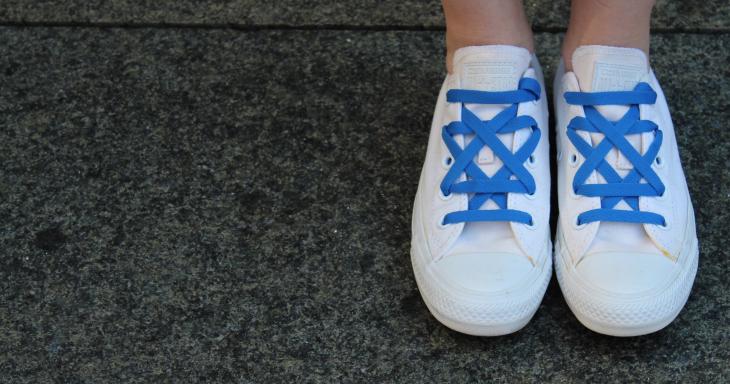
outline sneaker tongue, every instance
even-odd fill
[[[467,89],[489,91],[504,91],[517,89],[519,81],[529,66],[531,59],[531,55],[527,49],[511,46],[494,45],[490,46],[482,46],[468,47],[457,50],[454,57],[454,72],[459,75],[461,89]]]
[[[581,91],[588,92],[627,91],[631,90],[649,74],[649,66],[647,57],[641,49],[590,45],[577,48],[572,56],[573,71],[577,78]],[[623,178],[633,167],[630,162],[614,148],[606,155],[606,159]],[[629,106],[621,105],[596,106],[597,111],[610,121],[618,121],[627,111]],[[641,134],[627,135],[627,140],[641,153]],[[594,147],[603,139],[603,135],[599,133],[590,133]]]
[[[525,72],[529,68],[532,56],[528,50],[519,47],[499,45],[460,48],[454,55],[454,73],[458,79],[458,88],[463,89],[486,91],[509,91],[518,89],[519,82]],[[485,146],[480,151],[474,161],[486,175],[493,176],[502,166],[502,161],[494,155],[491,149]],[[482,120],[490,120],[509,105],[466,104],[467,108]],[[512,149],[515,133],[497,135],[507,148]],[[497,208],[491,200],[482,208],[489,209]],[[464,140],[467,145],[473,140],[474,135],[467,135]]]
[[[578,47],[572,55],[573,71],[577,77],[581,90],[587,92],[619,91],[632,90],[648,73],[649,67],[647,58],[643,51],[637,49],[591,45]]]

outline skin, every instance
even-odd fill
[[[521,0],[443,0],[442,4],[446,21],[447,70],[451,73],[453,53],[459,48],[477,45],[512,45],[522,47],[534,52],[534,45],[532,32],[527,20]]]
[[[563,44],[562,53],[567,70],[571,70],[571,56],[575,49],[582,45],[604,45],[642,49],[648,56],[650,39],[650,19],[655,0],[572,0],[570,22]],[[534,52],[533,36],[521,0],[442,0],[446,22],[447,69],[451,74],[453,53],[459,48],[467,46],[501,44],[519,46]]]
[[[571,4],[571,13],[569,26],[563,43],[562,54],[567,70],[571,70],[571,60],[572,54],[577,47],[584,45],[602,45],[642,49],[648,58],[650,41],[650,22],[651,14],[655,1],[651,0],[573,0]]]

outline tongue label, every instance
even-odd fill
[[[516,88],[517,84],[516,79],[515,70],[517,66],[515,62],[509,61],[504,62],[470,63],[464,65],[462,82],[465,88],[469,88],[483,90],[508,90]]]
[[[641,80],[642,74],[642,68],[639,66],[620,64],[597,62],[594,65],[594,71],[592,85],[593,92],[610,91],[616,91],[631,90]]]

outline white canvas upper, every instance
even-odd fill
[[[588,327],[603,333],[626,336],[653,332],[667,325],[677,314],[686,301],[696,269],[697,245],[693,211],[679,156],[674,130],[665,97],[644,53],[636,49],[599,46],[586,46],[577,48],[572,58],[573,72],[565,72],[562,62],[557,73],[554,86],[558,159],[558,197],[560,213],[556,238],[555,265],[566,299],[578,318]],[[651,166],[666,187],[665,193],[661,197],[639,196],[640,211],[654,212],[664,217],[666,225],[597,221],[578,225],[577,218],[581,213],[601,207],[601,198],[576,195],[572,185],[574,176],[585,160],[566,135],[568,123],[576,116],[584,116],[583,107],[566,104],[564,92],[595,92],[632,90],[640,82],[646,82],[658,94],[654,105],[640,105],[640,119],[655,122],[663,134],[663,140],[656,159]],[[623,178],[632,168],[631,162],[614,147],[603,159]],[[631,145],[641,154],[645,153],[654,139],[653,132],[625,135]],[[595,107],[607,120],[616,121],[628,110],[628,106],[609,105]],[[579,135],[594,147],[603,139],[603,134],[578,131]],[[586,184],[606,183],[601,175],[593,170]],[[615,209],[631,209],[621,201]]]
[[[446,76],[436,104],[426,155],[413,210],[412,259],[415,275],[424,300],[433,314],[447,326],[463,332],[481,335],[496,335],[515,331],[528,322],[539,304],[550,276],[551,269],[549,216],[550,186],[547,101],[541,70],[536,58],[525,49],[508,46],[463,47],[454,54],[454,72]],[[489,91],[517,90],[519,80],[524,77],[536,79],[542,87],[540,100],[519,104],[518,115],[531,115],[537,122],[542,134],[539,143],[526,167],[535,179],[537,189],[534,195],[510,193],[507,200],[508,208],[528,212],[533,218],[532,225],[514,222],[478,222],[443,224],[442,220],[447,213],[466,210],[469,195],[453,193],[445,197],[439,187],[450,166],[451,155],[441,136],[443,127],[451,122],[461,120],[461,104],[446,102],[446,92],[451,89],[467,89]],[[473,161],[489,177],[502,167],[502,161],[485,145]],[[499,139],[514,152],[528,139],[530,133],[528,129],[499,135]],[[481,120],[488,120],[508,106],[501,105],[466,104]],[[456,135],[462,148],[473,139],[472,135]],[[496,204],[489,199],[480,209],[496,209]]]

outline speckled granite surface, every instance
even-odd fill
[[[46,0],[40,1],[18,0],[3,0],[0,6],[0,20],[9,21],[54,22],[88,22],[133,24],[137,23],[232,24],[247,26],[272,24],[288,25],[408,26],[443,27],[443,19],[439,1],[399,0],[349,0],[345,1],[331,0],[320,1],[304,0],[265,1],[247,0],[163,0],[159,1],[119,0]],[[652,24],[655,28],[692,30],[696,29],[723,30],[730,29],[730,3],[726,0],[658,0]],[[569,11],[569,0],[523,0],[533,26],[537,28],[564,28],[567,24]]]
[[[419,297],[408,261],[410,214],[434,102],[442,76],[440,32],[227,31],[0,27],[0,250],[0,381],[12,383],[181,382],[596,382],[726,382],[730,376],[727,226],[730,200],[730,109],[730,35],[675,34],[655,36],[653,62],[670,101],[697,214],[702,253],[698,278],[686,308],[670,327],[654,335],[630,339],[604,337],[584,329],[570,313],[554,280],[534,320],[522,332],[502,338],[475,338],[452,332],[433,320]],[[560,36],[540,33],[537,45],[550,79]]]

